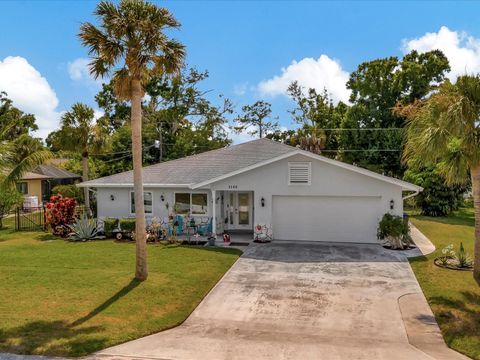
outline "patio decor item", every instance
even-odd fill
[[[257,242],[264,243],[269,242],[273,240],[273,232],[272,227],[271,225],[267,226],[266,224],[257,224],[254,228],[254,241]]]

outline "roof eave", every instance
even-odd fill
[[[83,182],[76,184],[77,187],[106,188],[133,188],[133,183],[98,183]],[[190,188],[192,184],[172,184],[150,183],[144,183],[142,187],[150,187],[173,188]]]

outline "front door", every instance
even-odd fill
[[[227,215],[226,220],[226,228],[230,230],[252,230],[252,192],[227,192],[225,200],[226,204],[226,209]]]

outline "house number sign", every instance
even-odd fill
[[[236,189],[239,187],[236,185],[228,185],[228,189]]]

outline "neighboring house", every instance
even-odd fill
[[[147,220],[153,217],[167,217],[176,203],[176,213],[201,217],[212,217],[217,234],[224,231],[241,230],[252,231],[255,224],[268,224],[272,226],[274,239],[283,240],[331,241],[376,243],[376,231],[379,220],[387,212],[403,215],[403,192],[410,192],[410,196],[422,191],[421,187],[358,167],[324,157],[267,139],[260,139],[146,167],[143,173],[145,196],[145,208]],[[135,212],[133,198],[133,172],[129,171],[79,184],[97,189],[98,217],[133,217]]]
[[[48,201],[51,195],[51,190],[57,185],[63,185],[72,184],[81,179],[81,176],[51,165],[40,165],[30,172],[27,172],[17,184],[17,189],[25,196],[36,196],[38,200],[38,205],[45,201]]]

